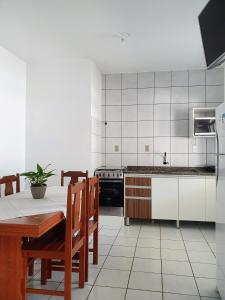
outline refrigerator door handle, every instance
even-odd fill
[[[216,131],[216,160],[217,158],[216,167],[216,186],[218,185],[219,171],[219,138],[217,130]]]

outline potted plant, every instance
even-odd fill
[[[26,172],[21,174],[21,176],[25,176],[30,182],[30,186],[32,195],[34,199],[40,199],[44,198],[46,192],[47,184],[46,184],[49,177],[50,177],[56,174],[52,173],[55,171],[53,170],[47,171],[48,165],[44,168],[43,168],[38,164],[37,163],[36,171]]]

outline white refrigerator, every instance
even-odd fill
[[[221,104],[216,111],[216,115],[217,147],[217,205],[216,228],[216,246],[217,268],[217,287],[220,294],[221,298],[225,300],[225,104]]]

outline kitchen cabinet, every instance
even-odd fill
[[[178,178],[165,178],[161,177],[163,178],[152,178],[152,218],[154,219],[177,220],[178,220]]]
[[[214,177],[206,177],[206,212],[205,210],[206,218],[205,216],[206,221],[213,222],[215,222],[216,218],[216,178]]]
[[[205,177],[182,178],[180,176],[179,181],[179,220],[201,221],[205,221],[205,209],[206,205],[205,188]]]

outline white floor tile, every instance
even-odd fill
[[[212,297],[218,297],[219,295],[216,288],[216,281],[215,279],[197,278],[196,279],[199,290],[201,296]]]
[[[216,265],[210,264],[205,264],[195,263],[191,263],[194,274],[195,277],[210,278],[216,278]]]
[[[135,248],[135,247],[118,246],[113,246],[111,249],[110,253],[108,254],[111,256],[117,256],[132,257],[134,256]]]
[[[166,249],[162,249],[161,251],[162,259],[166,260],[183,261],[188,261],[188,258],[185,250],[180,250]]]
[[[112,270],[106,269],[102,269],[97,279],[96,284],[96,285],[101,286],[115,287],[122,288],[127,288],[128,281],[130,272],[128,271]]]
[[[156,239],[160,239],[160,232],[154,231],[141,231],[139,237],[139,238],[143,238]]]
[[[191,262],[197,262],[202,263],[215,264],[216,262],[214,255],[213,256],[212,252],[208,252],[192,251],[188,251],[189,258]]]
[[[144,238],[146,239],[142,238],[139,238],[138,240],[137,247],[145,247],[156,248],[160,248],[160,240],[158,239],[154,239]]]
[[[138,247],[136,248],[135,257],[143,258],[160,259],[160,249],[154,248],[142,248]]]
[[[115,239],[115,236],[109,236],[103,235],[99,235],[99,244],[101,244],[112,245]]]
[[[89,294],[92,287],[86,284],[84,288],[78,288],[78,286],[74,284],[72,286],[72,299],[70,300],[86,300]],[[52,300],[64,300],[64,297],[61,297],[53,296],[48,299]],[[59,288],[59,290],[62,290],[63,288],[63,284],[61,284]]]
[[[162,293],[158,292],[145,291],[137,290],[128,289],[127,291],[126,300],[151,300],[149,299],[156,300],[162,300]]]
[[[117,236],[117,235],[119,231],[118,229],[109,229],[103,228],[99,231],[99,235],[110,236],[112,237]]]
[[[98,258],[98,264],[96,265],[93,264],[93,255],[91,254],[89,254],[89,268],[95,268],[100,269],[103,265],[105,261],[107,256],[105,256],[99,255]]]
[[[88,298],[88,300],[101,300],[105,299],[110,300],[124,300],[126,291],[126,289],[116,288],[106,287],[94,286]]]
[[[111,248],[111,245],[99,245],[99,255],[104,256],[108,255],[109,252]]]
[[[193,275],[189,262],[177,261],[162,260],[162,273],[167,274],[181,275],[186,276],[193,276]]]
[[[189,277],[172,275],[164,275],[163,273],[163,286],[164,292],[176,293],[180,294],[191,295],[198,295],[198,291],[196,286],[195,281],[193,277]]]
[[[161,235],[161,239],[172,240],[182,240],[182,236],[181,235],[180,230],[176,230],[174,231],[162,232]]]
[[[165,240],[161,240],[161,247],[167,249],[185,250],[185,249],[183,241],[169,240],[163,239]]]
[[[133,264],[132,271],[146,272],[155,273],[161,273],[161,260],[153,259],[148,259],[134,258]]]
[[[210,251],[210,249],[207,243],[206,242],[190,241],[185,241],[185,244],[187,251],[193,250],[191,251]]]
[[[136,272],[131,272],[129,283],[128,287],[132,289],[147,290],[153,291],[157,291],[161,292],[162,290],[161,274],[150,273]]]
[[[104,264],[103,268],[108,269],[126,270],[131,270],[133,259],[134,258],[124,257],[118,257],[108,256]]]
[[[135,237],[122,237],[120,236],[119,238],[118,236],[114,242],[114,245],[125,246],[130,246],[135,247],[137,243],[137,238]]]
[[[164,300],[200,300],[200,297],[198,296],[183,295],[177,294],[173,294],[165,293],[163,294]]]

